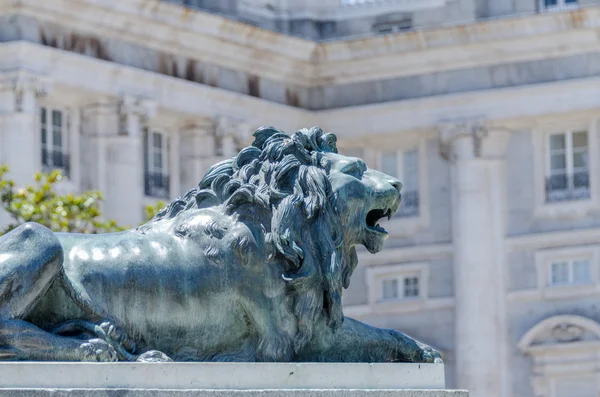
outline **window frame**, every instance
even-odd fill
[[[537,127],[532,129],[531,133],[534,168],[534,196],[533,219],[562,219],[575,220],[583,218],[594,212],[600,212],[600,183],[593,183],[599,178],[598,171],[600,167],[600,156],[591,155],[600,152],[600,141],[598,135],[598,127],[599,119],[579,116],[565,116],[559,117],[550,117],[537,121]],[[588,148],[589,162],[588,166],[589,190],[589,198],[578,200],[568,200],[546,201],[546,180],[549,170],[549,135],[564,133],[566,131],[588,131]]]
[[[414,216],[395,216],[389,221],[385,221],[382,225],[388,232],[390,237],[399,238],[404,238],[412,236],[420,231],[429,227],[430,219],[429,196],[429,175],[428,173],[429,161],[427,154],[427,145],[435,137],[419,135],[415,134],[413,135],[409,134],[402,140],[404,141],[393,149],[399,152],[403,152],[418,148],[418,194],[419,212]],[[373,151],[373,162],[379,171],[381,168],[382,153],[381,148]]]
[[[535,257],[538,285],[538,289],[541,290],[543,297],[551,299],[554,298],[563,298],[575,296],[581,296],[596,292],[600,289],[599,280],[599,271],[600,245],[587,245],[582,246],[554,248],[539,250],[535,252]],[[583,283],[572,283],[573,263],[579,260],[584,260],[589,261],[590,271],[590,278],[589,282]],[[564,262],[569,263],[569,283],[563,284],[552,284],[552,264]]]
[[[413,262],[415,263],[395,264],[389,265],[369,266],[366,270],[366,274],[368,293],[368,304],[374,306],[386,306],[399,304],[402,305],[421,303],[428,298],[429,270],[429,264],[426,262]],[[394,279],[398,280],[397,289],[397,297],[392,299],[384,299],[383,290],[383,284],[384,280],[392,280]],[[419,290],[419,295],[412,297],[405,297],[405,291],[404,280],[416,276],[419,280],[418,286]]]
[[[63,106],[58,106],[50,104],[41,104],[38,108],[38,121],[37,125],[40,159],[40,169],[45,172],[49,172],[53,170],[59,170],[63,172],[64,176],[68,178],[70,175],[71,167],[70,163],[71,141],[70,127],[71,123],[69,109]],[[61,113],[61,124],[60,129],[61,141],[60,152],[63,157],[63,166],[55,166],[51,160],[51,164],[44,164],[42,153],[46,150],[47,159],[52,159],[51,153],[55,153],[53,115],[55,111]],[[46,145],[42,140],[42,131],[45,128],[46,137]],[[46,120],[45,125],[42,119],[42,115],[45,110],[46,114]]]
[[[144,196],[159,199],[170,199],[171,193],[171,173],[170,169],[171,153],[170,149],[172,144],[170,134],[164,129],[147,126],[143,128],[144,139],[143,140],[144,145],[143,149],[144,163]],[[148,187],[148,179],[150,174],[155,174],[166,179],[164,194],[152,192],[153,187]],[[155,133],[161,137],[161,144],[160,153],[162,157],[162,163],[161,168],[155,167],[154,160],[154,156],[157,148],[154,145],[154,139]]]
[[[545,146],[546,166],[546,180],[553,177],[553,172],[551,163],[553,152],[550,142],[552,136],[560,135],[564,135],[564,140],[565,144],[564,148],[565,166],[565,175],[567,179],[567,187],[566,192],[575,190],[574,182],[575,168],[582,168],[580,167],[575,167],[573,159],[575,152],[573,145],[573,135],[581,132],[585,132],[587,136],[587,148],[588,162],[587,166],[588,182],[587,191],[588,197],[580,198],[574,198],[563,200],[548,200],[548,192],[546,198],[546,203],[553,203],[561,201],[585,201],[591,199],[591,188],[590,169],[591,165],[590,162],[591,158],[590,151],[590,131],[587,129],[571,129],[563,132],[555,132],[547,134],[547,141]]]
[[[394,153],[396,157],[396,168],[395,175],[390,175],[398,179],[403,183],[402,194],[412,193],[417,192],[417,208],[416,212],[406,213],[402,213],[402,203],[399,210],[394,216],[394,218],[418,218],[422,211],[421,205],[422,187],[421,189],[422,177],[421,170],[424,156],[421,155],[420,145],[418,143],[416,146],[399,149],[379,152],[378,157],[378,169],[385,173],[383,169],[383,159],[385,154],[390,153]],[[416,177],[417,179],[417,185],[416,190],[406,191],[405,180],[404,159],[407,152],[412,152],[412,151],[416,152],[417,160],[417,166],[418,172]]]

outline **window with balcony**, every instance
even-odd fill
[[[405,217],[417,216],[419,212],[419,150],[416,148],[399,152],[395,151],[385,152],[381,153],[381,159],[380,170],[389,175],[396,177],[403,183],[402,194],[402,202],[396,216]]]
[[[547,159],[546,198],[546,202],[550,203],[555,202],[575,200],[582,200],[590,198],[589,158],[588,131],[575,131],[549,135]]]
[[[68,137],[66,111],[47,107],[42,107],[40,111],[41,152],[41,159],[42,169],[45,173],[56,169],[61,171],[69,177],[70,167],[68,152]]]
[[[144,178],[145,180],[145,194],[152,197],[168,199],[170,194],[169,189],[170,183],[168,169],[168,134],[158,131],[146,130],[144,133],[144,148],[145,170]]]

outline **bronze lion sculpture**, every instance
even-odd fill
[[[0,238],[0,360],[109,361],[166,361],[359,362],[441,362],[439,352],[399,332],[375,328],[343,316],[341,303],[342,289],[348,287],[357,262],[355,245],[362,245],[373,254],[381,250],[388,233],[376,222],[395,213],[401,202],[401,182],[387,175],[368,168],[362,160],[338,154],[335,136],[316,127],[295,132],[291,137],[273,127],[263,127],[254,133],[255,141],[233,158],[212,166],[200,183],[140,227],[123,232],[94,235],[54,233],[39,224],[27,223]]]

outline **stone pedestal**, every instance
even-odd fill
[[[468,397],[468,392],[444,390],[444,366],[437,364],[368,364],[306,363],[298,364],[276,363],[55,363],[0,363],[0,396],[44,397],[49,396],[124,396],[132,397],[165,396],[205,396],[218,397],[241,396],[295,396],[302,397],[323,396],[380,397]]]

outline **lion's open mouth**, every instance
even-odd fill
[[[378,221],[383,218],[387,217],[389,221],[391,217],[392,213],[391,209],[374,209],[368,212],[366,218],[366,223],[368,228],[374,231],[387,234],[387,232],[384,228],[379,225]]]

